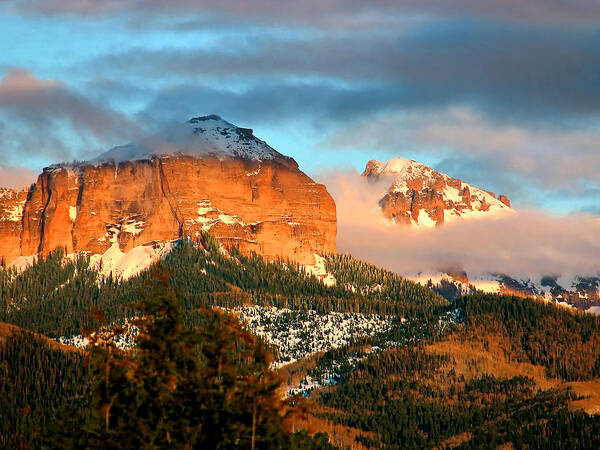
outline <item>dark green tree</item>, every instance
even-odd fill
[[[114,338],[125,331],[120,327],[104,327],[86,333],[90,341],[89,367],[92,381],[90,407],[80,414],[66,415],[56,422],[48,434],[46,442],[50,447],[77,448],[284,448],[293,446],[294,436],[284,430],[285,415],[291,411],[280,399],[278,392],[280,379],[269,367],[271,358],[264,344],[242,328],[237,318],[218,310],[203,309],[204,323],[194,331],[183,326],[183,312],[180,298],[169,285],[169,273],[163,269],[155,269],[152,277],[150,293],[134,305],[140,315],[133,321],[139,330],[136,347],[129,351],[118,350]]]

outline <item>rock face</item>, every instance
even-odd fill
[[[24,206],[27,198],[27,190],[16,190],[0,188],[0,262],[8,263],[20,256],[20,241],[22,233],[22,222]]]
[[[386,162],[374,160],[369,161],[362,175],[371,181],[390,180],[391,185],[379,203],[385,218],[397,224],[425,227],[434,227],[461,218],[476,217],[494,213],[510,212],[510,202],[504,194],[496,198],[495,194],[479,189],[460,180],[436,171],[420,163],[402,158],[394,158]]]
[[[289,258],[303,264],[315,264],[314,254],[336,252],[336,216],[335,203],[323,185],[317,184],[300,170],[293,159],[282,155],[252,135],[252,130],[239,128],[214,115],[189,120],[182,128],[163,136],[154,136],[138,143],[116,148],[87,163],[75,165],[57,165],[46,168],[28,194],[9,191],[0,199],[0,255],[9,262],[20,255],[47,254],[58,247],[66,248],[67,253],[80,252],[103,253],[116,244],[124,253],[139,245],[188,237],[196,240],[202,231],[211,231],[227,249],[236,246],[244,253],[256,252],[269,258]],[[4,216],[10,216],[10,221],[1,221]]]

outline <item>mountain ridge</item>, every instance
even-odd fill
[[[460,270],[444,270],[436,272],[407,275],[410,280],[431,288],[449,300],[452,300],[460,296],[480,292],[492,294],[501,294],[533,298],[555,303],[564,307],[575,308],[590,312],[600,313],[600,275],[592,276],[575,276],[571,277],[543,276],[535,278],[527,277],[516,277],[501,273],[488,273],[469,274]]]

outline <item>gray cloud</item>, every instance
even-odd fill
[[[347,99],[347,109],[359,107],[364,96],[372,96],[374,88],[388,93],[372,97],[371,102],[381,101],[381,107],[392,105],[398,108],[433,106],[442,107],[451,104],[471,104],[498,121],[543,123],[559,126],[582,117],[597,116],[600,111],[600,31],[587,27],[566,30],[562,27],[512,25],[484,22],[453,21],[448,23],[428,23],[407,29],[394,29],[376,33],[327,33],[309,37],[278,38],[271,35],[245,38],[236,42],[231,38],[211,48],[150,50],[141,48],[101,57],[74,68],[85,73],[90,67],[106,76],[143,80],[150,78],[172,85],[176,82],[187,84],[220,80],[223,86],[249,82],[271,84],[291,79],[311,80],[331,89],[338,85],[349,86],[355,97]],[[307,100],[319,100],[310,96]]]
[[[429,14],[439,16],[453,16],[457,15],[495,17],[507,20],[530,21],[563,21],[592,23],[600,18],[600,5],[590,0],[522,0],[518,2],[511,0],[455,0],[451,2],[444,0],[382,0],[375,3],[368,0],[307,0],[300,2],[269,0],[256,0],[252,2],[241,0],[230,0],[218,2],[203,0],[172,0],[168,2],[161,0],[31,0],[25,2],[19,0],[8,0],[8,8],[25,14],[101,16],[111,15],[124,12],[142,14],[167,13],[171,15],[184,14],[194,14],[208,15],[216,21],[245,21],[270,22],[275,20],[285,23],[320,23],[332,26],[351,26],[380,23],[388,16],[407,14]]]
[[[136,135],[139,129],[127,117],[108,108],[91,102],[84,97],[71,90],[60,81],[40,79],[24,69],[14,68],[0,82],[0,147],[1,165],[21,163],[25,160],[38,159],[62,160],[90,156],[105,146],[119,143]]]
[[[230,89],[225,84],[218,87],[196,83],[183,84],[160,90],[152,100],[139,114],[140,120],[147,123],[162,123],[168,121],[180,121],[182,117],[189,117],[199,112],[209,112],[216,113],[238,123],[260,123],[272,125],[286,123],[294,123],[297,128],[308,122],[318,129],[328,129],[334,124],[358,119],[395,106],[399,101],[407,105],[420,101],[416,93],[398,87],[383,85],[374,85],[362,88],[344,87],[331,83],[265,81],[239,89]]]

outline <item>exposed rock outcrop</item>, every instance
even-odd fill
[[[8,263],[20,256],[20,241],[22,233],[22,223],[24,206],[27,199],[28,190],[16,190],[0,188],[0,263]]]
[[[252,130],[235,127],[216,116],[207,116],[191,120],[173,136],[160,140],[155,137],[139,143],[113,149],[91,162],[74,165],[57,165],[45,168],[28,195],[24,193],[16,200],[13,190],[0,199],[0,254],[9,262],[20,255],[47,254],[58,247],[64,247],[68,253],[83,252],[99,254],[116,244],[125,252],[138,245],[187,237],[196,239],[202,230],[213,233],[226,248],[236,246],[244,253],[256,252],[269,258],[289,258],[303,264],[314,264],[314,254],[335,252],[336,226],[335,203],[324,186],[316,183],[301,171],[293,159],[282,155],[252,135]],[[2,209],[11,211],[11,221],[1,222]]]

